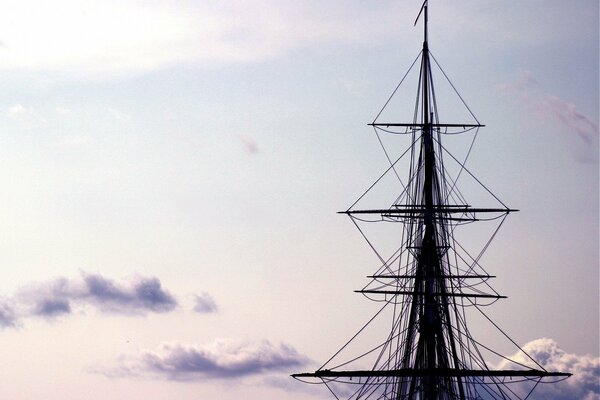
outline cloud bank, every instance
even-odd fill
[[[203,381],[211,379],[236,379],[275,372],[284,371],[299,367],[308,363],[308,359],[299,353],[291,346],[284,344],[275,345],[266,340],[255,342],[238,342],[231,340],[218,340],[210,344],[202,346],[197,346],[174,343],[161,345],[157,351],[144,351],[137,355],[120,357],[116,367],[98,369],[95,371],[110,377],[135,377],[158,378],[174,381]]]
[[[547,338],[542,338],[529,342],[523,346],[523,350],[530,355],[548,371],[568,372],[573,374],[570,378],[558,383],[540,383],[534,392],[532,398],[550,400],[600,400],[600,358],[589,355],[580,355],[567,353],[559,347],[555,340]],[[518,353],[509,358],[526,365],[531,365],[531,361],[523,353]],[[526,395],[530,386],[523,385],[515,388],[512,384],[510,389],[515,389],[522,396]],[[510,362],[502,362],[498,368],[510,368]]]
[[[23,318],[40,317],[51,319],[71,314],[77,309],[91,308],[103,313],[131,315],[144,315],[148,313],[165,313],[173,310],[178,306],[178,302],[170,292],[163,288],[159,279],[154,277],[135,277],[126,281],[118,282],[98,274],[91,274],[83,273],[79,279],[68,279],[63,277],[48,281],[32,283],[18,290],[12,298],[0,297],[0,327],[17,327]]]

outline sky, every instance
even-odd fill
[[[350,221],[335,211],[344,210],[388,167],[386,157],[368,126],[420,51],[422,31],[412,25],[421,5],[418,0],[244,1],[8,1],[0,15],[0,320],[3,360],[0,370],[0,397],[18,400],[118,399],[279,399],[302,400],[330,398],[325,388],[295,384],[288,374],[313,370],[326,360],[379,308],[355,293],[379,264]],[[493,287],[509,298],[489,308],[489,316],[546,367],[572,371],[577,375],[559,385],[543,387],[534,399],[599,399],[599,133],[599,13],[597,1],[434,0],[430,2],[430,49],[484,127],[467,166],[508,205],[521,211],[510,216],[481,263],[497,278]],[[472,332],[488,338],[489,327],[474,318]],[[491,344],[508,355],[516,351],[501,341]],[[440,104],[441,116],[461,110]]]

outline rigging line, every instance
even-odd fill
[[[393,312],[391,331],[389,336],[384,345],[388,348],[388,357],[383,366],[381,367],[384,368],[386,364],[389,367],[392,360],[397,358],[400,346],[399,345],[401,337],[409,328],[409,327],[399,330],[395,336],[394,332],[402,326],[400,320],[396,318],[398,305],[397,303],[394,303]],[[374,365],[378,365],[385,352],[385,348],[384,348],[377,359]],[[394,344],[394,340],[396,343],[395,349],[393,352]]]
[[[446,193],[444,201],[447,202],[451,199],[458,198],[458,203],[466,204],[468,202],[466,200],[460,191],[456,186],[462,170],[458,173],[456,178],[453,178],[446,168],[445,168],[442,156],[440,154],[436,154],[436,157],[439,161],[440,167],[438,168],[443,176],[448,176],[448,179],[445,179],[444,190],[445,188]],[[452,182],[452,186],[450,190],[447,189],[447,180],[451,180],[449,181]],[[466,163],[468,157],[468,153],[465,158],[464,163]],[[440,140],[436,140],[438,143],[438,148],[439,146]],[[469,153],[472,147],[472,143],[469,151]],[[440,153],[442,153],[442,151],[440,147]]]
[[[377,129],[374,129],[375,133],[385,155],[391,166],[392,162],[386,149],[377,131]],[[392,166],[392,169],[397,178],[404,190],[406,189],[406,187],[403,182],[399,175],[394,166]]]
[[[483,255],[487,250],[491,243],[495,238],[495,237],[499,231],[506,219],[508,215],[509,214],[504,214],[504,218],[502,219],[498,225],[490,238],[480,252],[475,261],[476,261],[479,266],[479,261]]]
[[[492,380],[502,396],[503,399],[509,399],[506,395],[505,397],[505,392],[503,388],[505,389],[517,398],[521,400],[523,399],[509,387],[505,380],[500,380],[500,378],[496,377],[497,378],[492,378]]]
[[[353,217],[351,215],[350,218],[365,240],[374,252],[379,259],[383,266],[385,266],[388,271],[392,272],[390,267],[386,264],[386,262],[363,232],[359,225],[355,222]]]
[[[405,243],[405,239],[406,237],[407,231],[403,225],[402,230],[401,239],[400,243]],[[404,253],[404,252],[401,251],[398,257],[398,272],[400,272],[400,270],[402,263],[402,257]],[[400,283],[400,282],[398,280],[397,285],[398,287]],[[396,310],[394,307],[394,316],[396,311]],[[407,259],[409,256],[411,255],[407,255]]]
[[[399,205],[402,199],[406,194],[407,202],[409,199],[411,203],[418,203],[414,196],[409,189],[414,185],[414,181],[419,179],[418,174],[422,171],[422,166],[418,165],[416,173],[412,174],[409,174],[409,179],[406,186],[402,192],[397,196],[392,205]],[[412,154],[411,157],[412,159]],[[412,160],[411,163],[412,164]]]
[[[409,128],[407,127],[404,132],[393,131],[388,129],[385,129],[380,126],[377,126],[373,125],[374,128],[390,134],[399,135],[403,135],[412,134],[412,130],[419,130],[421,129],[416,129],[412,128],[409,132]]]
[[[322,366],[317,369],[320,370],[324,367],[338,355],[343,350],[371,323],[390,303],[391,302],[386,302],[375,315],[368,320],[360,329],[357,333],[350,338],[336,353],[325,362]]]
[[[464,166],[463,167],[464,171],[465,171],[474,179],[492,196],[506,208],[508,209],[508,206],[503,202],[493,193],[473,174],[472,174],[466,166],[462,165],[460,161],[451,153],[440,143],[438,142],[441,148],[460,165]],[[435,140],[435,138],[432,139]]]
[[[380,370],[383,370],[387,365],[389,369],[392,359],[396,358],[399,351],[399,346],[396,346],[395,351],[393,348],[393,343],[396,339],[399,343],[401,336],[410,328],[408,327],[398,331],[398,333],[394,335],[394,331],[401,326],[399,320],[393,319],[392,330],[386,341],[377,347],[384,347],[374,363],[374,367],[378,365],[381,361],[383,356],[386,351],[386,347],[388,350],[388,357],[386,361],[379,366]],[[396,303],[394,306],[396,307]]]
[[[431,104],[432,106],[432,110],[430,110],[432,114],[432,123],[435,121],[436,124],[439,124],[439,117],[438,110],[437,101],[435,93],[435,89],[431,67],[431,63],[428,63],[427,67],[427,71],[429,78],[430,88],[429,86]]]
[[[441,66],[438,62],[434,55],[430,52],[429,51],[429,55],[433,58],[435,63],[438,67],[444,76],[460,99],[463,104],[467,109],[471,115],[476,121],[479,125],[480,124],[479,120],[476,117],[471,110],[458,91]]]
[[[488,385],[492,385],[496,386],[499,392],[503,399],[507,399],[503,390],[501,386],[505,386],[507,390],[518,398],[520,397],[513,392],[510,388],[506,387],[506,384],[498,378],[492,376],[492,383],[486,384],[483,380],[479,383],[485,384],[484,388]],[[474,345],[473,350],[476,354],[471,353],[471,350],[469,350],[471,358],[471,360],[484,369],[489,370],[489,368],[485,362],[483,357],[478,347]],[[468,346],[471,342],[475,342],[472,336],[464,324],[465,329],[465,333],[470,342],[466,342]],[[467,321],[463,321],[465,325]],[[464,347],[464,343],[461,343]],[[493,392],[494,394],[497,392]]]
[[[526,352],[511,338],[490,318],[479,308],[479,306],[470,299],[468,299],[469,301],[493,326],[501,332],[503,336],[509,340],[512,344],[516,346],[518,350],[522,352],[524,354],[545,372],[547,372],[547,370]]]
[[[479,382],[481,386],[487,394],[491,396],[495,399],[502,400],[507,400],[507,398],[499,386],[498,389],[500,390],[500,394],[488,387],[492,385],[487,383],[482,379]],[[496,378],[492,379],[494,385],[498,387],[498,383]],[[519,398],[518,395],[517,398]]]
[[[328,382],[326,382],[323,378],[322,380],[323,382],[327,388],[333,395],[337,400],[339,400],[339,398],[329,386]]]
[[[471,366],[474,364],[482,368],[488,369],[478,348],[470,341],[471,335],[466,324],[465,306],[462,306],[461,312],[456,311],[457,317],[457,324],[462,325],[459,327],[454,327],[460,333],[459,340],[465,365]],[[467,362],[467,356],[468,354],[468,365]]]
[[[385,270],[392,272],[391,268],[390,268],[392,264],[396,262],[406,250],[402,245],[393,252],[388,258],[377,270],[375,274],[375,275],[379,275],[383,274]],[[376,279],[372,279],[371,281],[367,286],[372,282],[375,281],[379,281],[377,282],[383,283]]]
[[[382,266],[378,268],[377,273],[380,274],[386,270],[392,273],[391,265],[401,258],[402,254],[404,253],[402,245],[384,262]],[[366,289],[375,282],[381,284],[377,288],[389,287],[393,285],[392,283],[374,278],[363,287],[362,290]],[[405,281],[407,282],[402,285],[401,286],[403,289],[407,287],[409,281]],[[400,279],[396,279],[396,286],[400,286],[400,281]]]
[[[419,138],[415,139],[409,146],[385,171],[365,192],[345,211],[350,211],[371,189],[383,178],[408,151],[412,148],[415,143],[420,137],[419,135]]]
[[[338,368],[349,364],[383,347],[386,347],[390,344],[390,343],[395,337],[400,335],[405,332],[409,328],[405,328],[396,335],[393,335],[393,331],[390,335],[384,342],[373,348],[359,355],[354,358],[342,363],[332,367],[328,368],[329,370],[333,370]],[[381,354],[376,361],[379,362],[381,358]]]
[[[473,342],[489,351],[490,352],[500,357],[517,365],[527,368],[531,368],[531,367],[505,356],[488,347],[475,339],[470,335],[469,334],[469,339]]]
[[[569,376],[564,376],[566,377],[558,377],[550,381],[540,381],[540,383],[545,384],[551,384],[564,381],[565,380],[569,378]],[[533,380],[533,379],[534,378],[530,379]]]
[[[352,215],[352,218],[364,223],[374,223],[383,222],[385,221],[383,217],[381,217],[378,219],[369,220],[362,218],[355,216],[357,215]]]
[[[447,196],[446,201],[452,192],[453,192],[456,185],[463,171],[463,166],[467,164],[466,163],[470,155],[474,145],[476,139],[479,132],[479,128],[478,127],[474,135],[467,153],[459,171],[456,177],[457,178],[453,180],[453,184],[449,191]]]
[[[479,267],[484,273],[489,274],[481,264],[477,261],[482,257],[483,253],[481,251],[475,259],[460,243],[456,238],[453,238],[453,242],[469,257],[472,262],[467,262],[467,260],[454,249],[455,254],[457,254],[460,259],[467,265],[468,269],[464,270],[464,273],[467,274],[474,270],[475,266]],[[488,241],[489,244],[493,238],[492,236]],[[497,227],[495,233],[499,231],[499,227]],[[498,225],[501,226],[502,222]]]
[[[484,246],[478,255],[473,261],[472,268],[469,269],[469,273],[474,267],[474,265],[478,265],[483,271],[487,273],[484,268],[480,265],[479,261],[483,255],[487,250],[491,243],[495,238],[501,227],[509,214],[505,214],[504,217],[498,225],[490,238]],[[486,281],[484,283],[492,290],[497,294],[499,293]],[[468,252],[455,240],[455,241],[468,256],[472,258]]]
[[[479,129],[479,126],[476,126],[472,127],[466,128],[461,131],[452,132],[448,132],[448,128],[445,128],[444,131],[441,131],[441,129],[437,128],[438,133],[442,134],[443,135],[457,135],[461,134],[466,133],[474,129]]]
[[[422,51],[421,50],[407,71],[386,102],[375,118],[374,118],[373,122],[374,124],[383,111],[387,106],[401,85],[409,73],[412,69],[416,62],[420,57],[422,53]]]
[[[479,267],[484,273],[489,275],[489,273],[479,264],[476,261],[462,245],[455,239],[454,239],[453,243],[459,247],[468,257],[471,261],[470,262],[466,259],[454,249],[454,253],[468,268],[462,271],[465,275],[471,273],[475,268],[475,266]]]
[[[413,146],[411,150],[410,161],[409,175],[410,179],[408,183],[413,191],[414,191],[417,186],[412,180],[416,177],[418,182],[419,169],[415,162],[416,162],[415,156],[417,151],[416,146]],[[419,68],[419,76],[417,89],[416,93],[415,100],[413,115],[413,122],[416,123],[418,116],[421,92],[420,90],[422,78],[422,68]],[[414,143],[423,136],[421,130],[421,134],[417,135],[416,131],[413,131],[412,138]]]
[[[461,325],[461,318],[463,319],[467,317],[463,317],[465,310],[464,304],[465,298],[454,299],[453,305],[453,309],[456,323]],[[463,336],[464,334],[461,329],[457,329],[457,339],[461,345],[460,344],[461,359],[465,360],[465,349],[463,344],[462,346]],[[456,289],[462,291],[463,284],[463,280],[459,279],[455,282],[452,280],[449,281],[453,291]],[[451,273],[452,267],[450,264],[450,255],[446,253],[446,259],[448,263],[448,269]],[[449,240],[454,241],[453,234],[452,230],[449,233]],[[454,254],[455,262],[458,262],[456,254]],[[456,269],[458,273],[458,268],[456,268]]]

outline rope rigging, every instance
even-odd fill
[[[296,379],[314,378],[323,383],[336,399],[345,398],[349,400],[381,399],[392,400],[474,400],[478,399],[525,400],[544,379],[564,380],[571,374],[548,371],[503,331],[482,309],[503,298],[491,285],[491,277],[480,262],[511,212],[519,211],[510,208],[466,167],[479,134],[481,124],[429,49],[428,42],[428,1],[425,0],[417,18],[424,21],[424,40],[422,49],[378,112],[371,125],[389,166],[343,213],[348,216],[380,263],[366,285],[356,292],[382,305],[338,351],[313,373],[293,374]],[[467,312],[474,309],[533,364],[529,365],[504,355],[474,338],[467,325]],[[420,59],[420,63],[412,122],[396,123],[378,121]],[[432,66],[438,69],[475,123],[440,123]],[[375,209],[356,208],[389,176],[393,179],[395,193],[387,208]],[[492,229],[484,235],[482,247],[471,254],[456,237],[461,230],[471,228],[474,222],[488,222]],[[401,234],[393,239],[389,249],[379,249],[377,242],[383,238],[367,233],[366,229],[382,225],[375,222],[399,223]],[[442,136],[463,134],[473,132],[464,157],[454,156],[442,142]],[[472,207],[461,189],[467,178],[495,205],[486,207]],[[410,142],[395,160],[380,133],[396,135],[401,139],[410,137]],[[360,348],[359,339],[369,336],[367,331],[382,320],[389,322],[374,344]],[[486,359],[486,353],[499,357],[513,369],[492,369]],[[524,395],[510,385],[530,381],[533,385]],[[404,178],[398,168],[400,160],[407,161],[408,175]],[[341,384],[353,385],[351,390],[339,389]]]

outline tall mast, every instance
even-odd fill
[[[463,284],[464,280],[484,282],[492,276],[475,273],[478,261],[474,258],[460,268],[454,238],[454,229],[459,223],[479,221],[478,214],[493,214],[504,218],[513,211],[492,195],[503,207],[474,208],[464,202],[461,194],[458,199],[449,200],[456,181],[449,190],[442,156],[441,133],[451,129],[466,131],[482,127],[474,116],[476,123],[441,123],[438,117],[432,76],[428,37],[428,1],[425,0],[414,24],[423,16],[423,45],[421,56],[418,97],[413,121],[401,123],[375,121],[369,125],[388,133],[390,128],[399,127],[412,134],[411,155],[411,166],[408,183],[400,197],[388,209],[352,209],[364,195],[347,210],[343,212],[352,218],[354,223],[369,215],[377,215],[381,221],[404,223],[403,247],[388,260],[379,257],[383,264],[377,273],[371,276],[373,285],[356,292],[382,296],[385,303],[393,308],[392,328],[383,344],[347,362],[338,363],[330,369],[326,367],[340,352],[313,373],[293,374],[297,378],[319,378],[335,396],[331,384],[346,383],[359,387],[347,399],[408,400],[462,400],[487,398],[497,400],[522,399],[514,391],[505,388],[506,378],[519,377],[540,381],[544,377],[567,378],[569,373],[547,371],[531,359],[541,369],[531,368],[521,364],[516,369],[490,370],[478,349],[478,344],[467,330],[463,298],[478,309],[476,299],[504,299],[488,285],[493,294],[475,288],[478,284]],[[341,369],[377,350],[377,356],[372,369]],[[406,261],[391,267],[405,253]],[[450,260],[449,251],[453,251],[454,259]]]
[[[419,324],[419,337],[414,365],[405,367],[421,368],[429,371],[422,381],[419,398],[436,399],[449,396],[462,400],[466,399],[460,376],[455,380],[451,378],[438,376],[435,371],[440,368],[459,368],[454,337],[451,327],[450,308],[448,299],[445,295],[446,284],[445,277],[448,271],[444,271],[441,258],[441,251],[447,243],[443,221],[435,216],[437,208],[447,205],[440,192],[432,125],[434,116],[431,110],[432,83],[428,42],[428,5],[426,0],[422,8],[424,27],[424,36],[421,67],[421,96],[422,100],[421,115],[422,132],[421,145],[421,167],[425,174],[421,185],[416,185],[414,199],[422,198],[422,206],[425,212],[422,229],[424,234],[416,240],[421,242],[421,246],[415,246],[417,250],[417,263],[416,276],[423,276],[424,284],[415,284],[414,291],[413,313],[418,313],[422,303],[426,306],[420,311]],[[416,398],[417,385],[414,380],[409,391],[409,399]],[[439,393],[442,389],[446,393]]]

